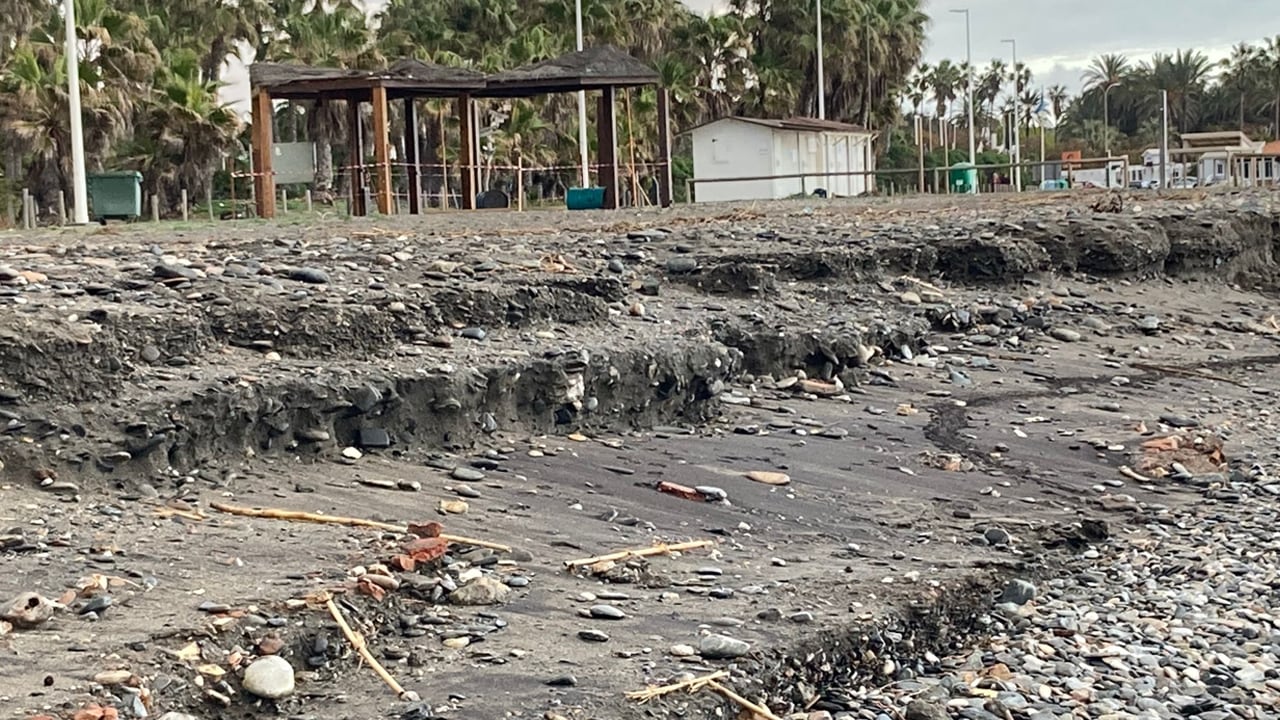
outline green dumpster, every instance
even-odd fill
[[[952,193],[961,194],[969,194],[976,193],[978,181],[977,169],[973,164],[966,162],[961,162],[952,166],[949,170],[949,182]]]
[[[569,188],[566,195],[566,204],[568,210],[583,210],[600,209],[604,207],[605,193],[605,187],[591,187],[589,188]]]
[[[87,178],[87,188],[93,218],[98,220],[115,219],[133,219],[142,215],[142,175],[134,170],[91,174]]]

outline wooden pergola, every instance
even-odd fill
[[[412,133],[405,143],[410,214],[421,214],[421,174],[417,116],[414,101],[419,98],[455,98],[461,134],[460,149],[462,207],[476,209],[478,128],[473,104],[476,98],[521,98],[582,91],[599,93],[597,112],[597,165],[606,208],[619,208],[620,168],[617,147],[616,95],[619,89],[657,85],[659,78],[652,68],[616,48],[605,46],[568,53],[557,58],[488,76],[467,69],[441,66],[414,60],[399,60],[384,70],[366,71],[261,63],[250,66],[252,100],[254,181],[258,217],[269,218],[275,216],[275,184],[272,162],[273,100],[347,101],[349,109],[349,140],[352,150],[351,214],[365,215],[363,148],[365,135],[360,103],[372,103],[373,167],[378,211],[390,215],[393,205],[388,106],[394,100],[403,102],[406,133]],[[666,89],[658,88],[659,146],[658,200],[663,207],[671,204],[670,101]]]
[[[421,213],[420,145],[416,140],[417,116],[415,100],[421,98],[456,98],[463,127],[468,127],[472,106],[471,95],[485,87],[485,75],[467,69],[442,66],[411,59],[399,60],[384,71],[365,71],[310,67],[290,64],[256,63],[250,67],[252,102],[252,149],[255,195],[258,217],[270,218],[275,216],[275,184],[272,162],[274,100],[347,101],[349,117],[349,142],[351,150],[351,213],[365,216],[364,140],[365,134],[361,104],[368,101],[372,106],[372,123],[376,203],[380,213],[391,214],[393,191],[391,171],[388,103],[397,100],[402,101],[406,128],[414,129],[414,142],[406,142],[410,213]],[[474,167],[474,147],[469,147],[468,136],[463,134],[462,163]],[[474,205],[474,185],[467,187],[464,174],[464,202],[469,194]]]

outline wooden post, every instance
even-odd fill
[[[67,212],[65,191],[60,190],[58,196],[58,219],[59,225],[65,225],[67,221]]]
[[[31,195],[29,189],[23,187],[21,200],[22,212],[22,224],[24,229],[32,229]]]
[[[360,101],[352,97],[348,100],[349,116],[349,161],[351,165],[351,179],[350,183],[351,197],[349,205],[349,215],[354,216],[363,216],[367,214],[365,203],[364,182],[364,153],[363,120],[360,110]]]
[[[280,210],[280,214],[284,215],[288,213],[288,201],[287,188],[281,188],[280,191],[281,201]]]
[[[376,85],[372,90],[372,128],[374,135],[374,144],[377,202],[379,212],[384,215],[392,214],[393,210],[389,136],[389,119],[386,87]]]
[[[671,157],[672,152],[670,106],[670,91],[665,88],[659,88],[657,97],[658,119],[658,160],[660,164],[658,175],[658,202],[661,207],[670,207],[673,203],[673,171]]]
[[[272,126],[274,113],[270,95],[266,91],[256,90],[252,102],[252,147],[253,183],[257,214],[261,218],[268,219],[275,217],[275,181],[273,171],[273,133]]]
[[[181,191],[181,206],[182,218],[184,222],[189,221],[189,198],[187,189],[183,188]]]
[[[473,102],[469,95],[465,95],[458,99],[458,108],[460,135],[460,146],[461,197],[460,208],[474,210],[476,206],[476,149],[474,145],[473,122]]]
[[[600,186],[604,188],[604,209],[617,209],[620,205],[619,188],[619,172],[616,141],[617,115],[615,99],[617,90],[612,87],[606,87],[601,90],[598,106],[597,123],[598,138],[597,146]]]
[[[213,183],[211,178],[206,188],[206,203],[208,216],[211,222],[215,220],[215,213],[213,201]]]
[[[305,193],[305,203],[306,209],[308,213],[313,213],[313,195],[312,191],[309,187]]]
[[[421,157],[419,123],[417,108],[415,100],[412,96],[408,96],[403,99],[403,112],[405,127],[404,143],[406,154],[405,160],[407,167],[407,185],[409,213],[415,215],[421,214],[422,209],[421,200],[422,194],[421,171]]]
[[[516,186],[515,188],[517,199],[516,207],[518,212],[524,211],[524,197],[523,158],[522,153],[516,150]]]
[[[158,199],[158,194],[153,194],[150,196],[151,210],[152,218],[153,222],[159,222],[160,218],[160,209]]]

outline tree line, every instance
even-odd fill
[[[199,199],[226,162],[247,163],[247,133],[243,120],[219,99],[229,58],[373,69],[405,57],[493,72],[543,60],[574,49],[574,0],[393,0],[371,17],[353,0],[76,0],[78,58],[89,170],[134,169],[143,174],[146,194],[157,194],[171,212],[182,190]],[[1043,97],[1059,120],[1049,147],[1100,154],[1108,138],[1114,152],[1137,152],[1159,139],[1159,89],[1168,91],[1174,131],[1239,129],[1274,138],[1280,126],[1280,41],[1279,37],[1257,44],[1241,44],[1223,63],[1212,63],[1201,51],[1187,50],[1136,61],[1119,54],[1099,56],[1085,73],[1082,93],[1037,85],[1030,69],[996,60],[974,71],[975,130],[988,153],[1002,145],[1003,118],[1013,115],[1024,128],[1035,127],[1034,110]],[[586,43],[617,45],[653,66],[673,98],[673,123],[678,130],[733,114],[769,117],[816,114],[815,3],[811,0],[730,0],[723,13],[703,17],[677,0],[584,0]],[[962,63],[921,64],[928,19],[923,0],[823,0],[827,117],[876,129],[883,167],[916,164],[912,114],[921,117],[934,164],[947,164],[965,128],[968,68]],[[28,188],[50,208],[71,177],[64,25],[60,0],[10,0],[11,10],[0,16],[0,192]],[[518,156],[527,167],[573,167],[577,161],[575,97],[550,97],[490,104],[486,109],[495,131],[487,136],[484,161],[492,166],[511,165]],[[337,103],[280,103],[274,120],[277,139],[313,141],[334,151],[321,153],[314,184],[322,190],[341,182],[346,150],[346,109]],[[619,140],[626,161],[644,164],[656,156],[656,102],[652,89],[625,94]],[[456,161],[458,129],[450,103],[422,100],[423,162],[430,166]],[[544,183],[573,183],[573,171],[534,178]],[[677,175],[689,173],[688,157],[678,160]],[[1103,95],[1108,99],[1109,124],[1102,124]]]
[[[371,69],[405,57],[493,72],[553,57],[575,48],[574,0],[392,0],[372,18],[353,0],[76,0],[78,49],[88,168],[139,170],[147,195],[157,193],[170,211],[183,188],[199,199],[227,157],[244,158],[247,138],[242,120],[218,99],[228,58]],[[614,44],[654,66],[673,98],[673,123],[678,130],[726,115],[811,115],[817,106],[813,0],[731,0],[725,13],[705,17],[676,0],[585,0],[584,23],[587,44]],[[8,188],[29,187],[48,208],[59,191],[69,189],[70,155],[63,17],[57,0],[11,0],[15,10],[0,16],[0,155]],[[890,126],[901,118],[900,94],[921,57],[927,21],[922,0],[824,0],[828,116],[875,127]],[[488,163],[507,164],[518,152],[526,165],[571,166],[577,161],[575,98],[554,96],[493,107],[501,121],[486,149]],[[346,114],[337,104],[285,103],[276,111],[276,138],[307,139],[333,149],[333,162],[317,169],[316,185],[335,183],[333,165],[344,163]],[[627,95],[629,120],[620,131],[620,144],[636,148],[636,163],[655,157],[656,103],[652,90]],[[450,161],[458,131],[451,106],[423,100],[424,163]]]
[[[1073,95],[1063,85],[1038,86],[1031,70],[1021,63],[1015,69],[999,58],[973,71],[975,131],[990,146],[1005,146],[1007,118],[1016,117],[1026,142],[1038,142],[1034,135],[1041,123],[1035,112],[1043,106],[1056,121],[1048,137],[1050,154],[1063,150],[1081,150],[1088,157],[1101,157],[1109,146],[1113,154],[1135,155],[1159,144],[1161,133],[1161,90],[1168,94],[1170,131],[1175,140],[1179,133],[1238,130],[1255,139],[1280,139],[1280,40],[1280,35],[1260,42],[1236,44],[1229,57],[1215,63],[1199,50],[1179,50],[1139,60],[1118,53],[1095,57],[1082,75],[1082,91]],[[957,137],[968,137],[967,102],[970,72],[967,64],[943,60],[934,65],[921,64],[908,80],[905,100],[926,122],[928,143],[955,149]],[[914,155],[900,158],[906,168]],[[900,132],[902,142],[913,142]]]

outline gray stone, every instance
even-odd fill
[[[950,716],[943,705],[922,700],[912,700],[907,706],[905,714],[906,720],[950,720]]]
[[[315,284],[325,284],[329,282],[329,277],[325,271],[315,268],[308,268],[304,267],[290,270],[288,277],[293,280],[306,283]]]
[[[1051,330],[1049,334],[1053,338],[1063,342],[1077,342],[1082,339],[1082,335],[1078,332],[1072,329],[1059,327]]]
[[[453,469],[451,473],[451,477],[457,480],[469,482],[478,482],[484,480],[486,476],[483,472],[470,468],[460,466]]]
[[[1037,595],[1037,589],[1035,585],[1027,580],[1014,578],[1005,583],[999,602],[1006,603],[1011,603],[1019,606],[1024,605],[1034,599]]]
[[[666,266],[668,272],[672,274],[686,274],[694,272],[698,269],[698,262],[695,258],[684,256],[675,256],[668,259]]]
[[[280,699],[293,694],[295,687],[295,676],[293,668],[285,659],[277,655],[272,655],[259,658],[253,662],[245,669],[242,684],[244,690],[257,696],[269,699]]]
[[[591,617],[599,619],[614,620],[620,620],[627,617],[623,611],[613,606],[605,604],[601,604],[591,606],[588,611]]]
[[[732,659],[742,657],[750,651],[750,643],[720,634],[706,634],[700,639],[698,650],[700,655],[706,659]]]
[[[1008,545],[1012,540],[1011,536],[1008,532],[1001,528],[992,526],[986,529],[983,536],[989,544],[999,546]]]

